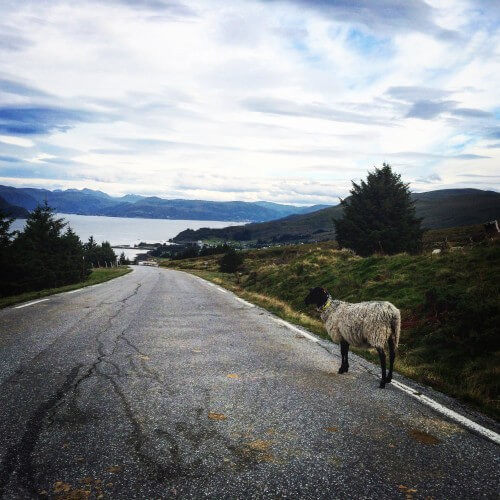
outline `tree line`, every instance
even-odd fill
[[[0,296],[14,295],[25,292],[58,287],[83,281],[88,277],[93,267],[116,265],[116,256],[108,241],[98,245],[92,236],[84,244],[63,218],[57,218],[53,210],[45,203],[31,212],[22,231],[10,231],[13,219],[0,212]]]

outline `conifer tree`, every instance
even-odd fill
[[[366,180],[359,183],[352,182],[351,196],[341,201],[343,209],[343,218],[334,221],[339,246],[350,248],[363,257],[374,253],[391,254],[403,252],[415,252],[420,249],[422,236],[421,221],[415,214],[415,210],[408,184],[402,183],[400,175],[395,173],[388,164],[384,163],[382,168],[369,172]]]

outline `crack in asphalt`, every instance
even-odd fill
[[[25,431],[20,441],[9,447],[0,464],[0,497],[2,497],[5,488],[8,484],[13,473],[17,470],[17,480],[18,484],[22,484],[35,498],[41,498],[41,496],[35,488],[33,475],[34,475],[32,460],[31,456],[44,426],[45,416],[64,398],[66,394],[74,386],[74,382],[82,365],[77,365],[70,371],[61,387],[54,393],[52,397],[40,404],[26,424]]]
[[[32,455],[40,436],[46,424],[50,427],[54,422],[54,417],[58,410],[65,400],[68,393],[72,393],[75,399],[79,386],[87,379],[95,373],[102,375],[98,369],[99,364],[104,361],[113,365],[119,370],[118,365],[104,358],[113,355],[116,350],[118,340],[125,337],[126,328],[115,338],[111,353],[107,354],[101,338],[111,327],[113,321],[121,312],[125,306],[127,301],[138,293],[141,283],[139,283],[131,294],[119,301],[122,305],[117,312],[108,318],[106,327],[95,336],[98,343],[98,356],[96,360],[88,369],[84,375],[78,378],[78,374],[84,365],[80,364],[73,367],[70,371],[61,387],[48,399],[40,404],[26,423],[25,430],[20,440],[9,447],[0,463],[0,498],[3,497],[4,490],[9,483],[13,474],[17,476],[17,484],[24,487],[34,498],[43,498],[35,488],[34,469],[32,461]],[[59,337],[47,348],[36,356],[35,360],[61,339]],[[10,382],[13,377],[22,372],[19,368],[6,382]],[[131,342],[127,341],[128,345],[133,346]],[[155,377],[159,382],[159,376]],[[106,378],[111,379],[107,374]]]

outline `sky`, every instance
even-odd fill
[[[500,191],[500,2],[493,0],[103,0],[0,0],[0,184],[22,187],[98,189],[116,196],[128,193],[185,199],[265,201],[298,204],[335,204],[348,193],[352,182],[366,177],[367,172],[387,161],[414,192],[467,187]]]

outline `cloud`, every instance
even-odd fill
[[[4,135],[0,135],[0,143],[6,144],[10,146],[13,146],[25,148],[30,148],[34,146],[34,142],[30,139],[12,136]]]
[[[455,101],[439,101],[423,100],[419,100],[412,105],[406,116],[410,118],[418,118],[427,120],[432,119],[440,115],[441,113],[452,110],[457,104]]]
[[[454,185],[459,171],[484,176],[498,169],[500,132],[498,102],[500,64],[495,51],[500,42],[497,8],[467,0],[441,2],[417,0],[324,0],[214,0],[209,6],[200,0],[115,0],[49,1],[3,2],[0,34],[0,156],[23,160],[2,162],[15,178],[14,169],[32,167],[33,177],[49,187],[51,174],[55,184],[115,191],[214,199],[277,199],[345,196],[350,186],[349,179],[366,177],[366,170],[389,158],[408,183],[420,178],[423,189]],[[210,176],[217,176],[218,184],[211,185]],[[42,160],[28,165],[27,158]],[[2,40],[11,48],[2,51]],[[448,41],[460,34],[454,45]]]
[[[482,155],[474,154],[464,154],[450,155],[430,153],[414,152],[403,152],[389,153],[385,156],[394,157],[410,158],[423,159],[457,159],[461,160],[480,159],[488,159],[492,157]]]
[[[110,121],[111,117],[96,113],[82,110],[43,106],[38,107],[24,106],[20,107],[10,106],[0,107],[0,133],[20,135],[26,135],[47,134],[55,131],[64,132],[68,130],[77,123],[86,122],[93,122]]]
[[[16,157],[10,156],[0,155],[0,162],[14,163],[18,163],[22,161],[21,159]]]
[[[441,89],[422,86],[392,86],[387,89],[386,94],[391,97],[407,102],[414,102],[424,100],[424,101],[441,99],[453,93],[454,92]]]
[[[132,9],[144,12],[145,11],[153,11],[164,15],[167,14],[171,16],[182,17],[190,17],[196,15],[195,11],[185,3],[171,0],[110,0],[112,2],[126,6]]]
[[[433,119],[444,113],[448,113],[452,116],[469,119],[485,119],[493,117],[492,113],[478,109],[457,107],[459,103],[457,101],[449,100],[445,101],[427,100],[418,100],[412,104],[406,115],[409,118],[417,118],[427,120]]]
[[[340,122],[348,122],[362,124],[375,124],[385,126],[392,126],[386,117],[366,114],[332,108],[326,104],[320,103],[297,103],[283,99],[271,98],[249,98],[242,101],[242,105],[247,109],[252,111],[270,114],[311,118]]]
[[[437,10],[422,0],[406,0],[402,2],[398,0],[380,0],[376,2],[369,0],[288,0],[287,3],[294,4],[301,9],[309,9],[318,11],[321,15],[326,16],[330,19],[338,22],[362,24],[375,32],[388,30],[402,32],[414,31],[433,35],[445,40],[453,40],[460,37],[456,31],[443,28],[436,24]],[[265,0],[270,3],[282,0]]]
[[[436,173],[432,173],[428,175],[417,179],[416,178],[416,182],[431,184],[441,181],[442,181],[442,179],[440,175]]]
[[[24,50],[31,46],[33,43],[18,30],[6,25],[0,25],[0,50],[12,52],[16,52]]]
[[[467,118],[487,118],[494,117],[492,113],[477,109],[467,108],[456,108],[451,111],[451,115]]]
[[[0,92],[25,96],[32,97],[46,97],[50,95],[47,93],[33,87],[12,80],[6,79],[0,79]]]

